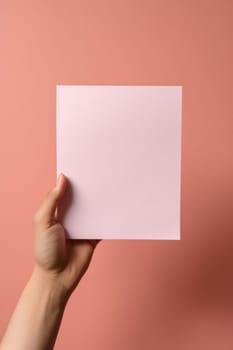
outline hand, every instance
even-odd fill
[[[12,349],[25,350],[30,350],[53,349],[62,319],[66,304],[70,295],[85,272],[90,262],[93,252],[98,241],[78,240],[70,240],[66,238],[63,226],[59,221],[59,214],[63,215],[61,203],[66,188],[67,180],[63,174],[60,174],[57,185],[49,191],[46,197],[34,217],[35,241],[35,266],[33,272],[20,297],[14,311],[0,346],[2,350]]]
[[[63,226],[59,221],[58,214],[59,203],[60,203],[65,192],[67,178],[61,173],[58,178],[56,186],[49,191],[35,215],[33,220],[35,233],[34,247],[35,253],[35,267],[34,272],[38,275],[43,276],[42,278],[55,282],[59,287],[66,296],[70,295],[87,269],[91,260],[93,252],[98,242],[94,240],[71,240],[66,238]]]

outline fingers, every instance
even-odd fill
[[[34,217],[34,223],[42,228],[48,228],[53,224],[55,216],[57,204],[61,199],[65,191],[66,185],[66,178],[62,172],[58,177],[56,185],[48,192],[41,205],[37,211]]]
[[[91,245],[93,248],[94,249],[95,249],[97,245],[101,240],[102,239],[97,239],[99,240],[95,239],[95,241],[93,238],[92,240],[88,240],[88,241]]]

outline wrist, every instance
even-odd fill
[[[69,297],[69,293],[68,292],[60,282],[58,277],[55,272],[51,271],[47,271],[43,270],[40,266],[36,265],[35,264],[30,280],[30,282],[34,287],[37,291],[43,294],[47,294],[51,301],[51,307],[58,308],[64,308],[67,302]]]

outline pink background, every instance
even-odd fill
[[[182,222],[182,241],[103,241],[97,249],[91,267],[70,300],[57,341],[57,349],[111,350],[172,349],[233,349],[233,186],[232,145],[233,115],[232,93],[233,75],[232,65],[233,59],[233,5],[231,1],[192,1],[151,1],[147,0],[89,1],[31,1],[2,0],[0,4],[0,92],[1,226],[0,279],[1,290],[0,309],[0,330],[2,334],[21,291],[32,271],[32,218],[48,189],[54,184],[56,171],[55,156],[55,86],[59,84],[126,84],[183,85]]]

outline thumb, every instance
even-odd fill
[[[66,178],[63,173],[60,173],[55,186],[50,190],[44,199],[41,205],[34,216],[34,222],[36,225],[38,227],[46,229],[50,227],[53,223],[56,208],[58,203],[61,199],[65,191],[66,183]]]

